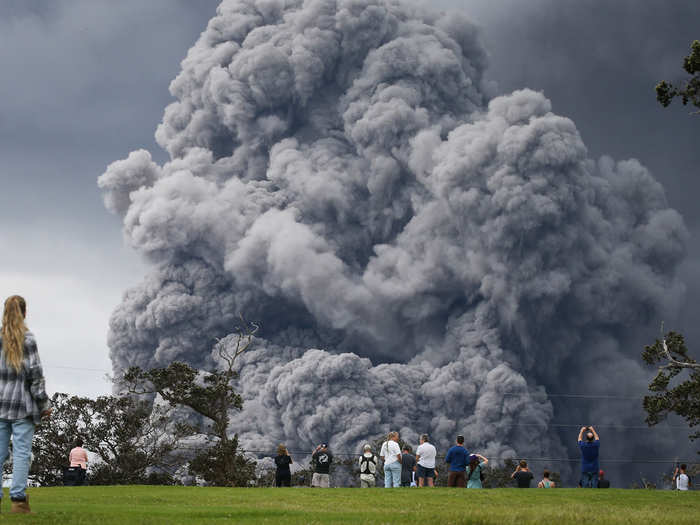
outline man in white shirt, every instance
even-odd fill
[[[429,443],[429,438],[427,434],[423,434],[420,438],[420,444],[416,451],[418,486],[423,487],[426,482],[429,487],[433,487],[434,485],[436,449],[433,445]]]
[[[687,469],[686,464],[681,464],[679,469],[677,469],[675,474],[676,480],[676,486],[677,490],[684,491],[689,491],[690,481],[686,471]]]
[[[389,432],[387,439],[383,444],[381,448],[380,455],[384,460],[385,488],[400,487],[401,481],[401,472],[402,468],[401,459],[401,451],[398,443],[399,437],[398,432]]]

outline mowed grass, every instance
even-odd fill
[[[29,490],[32,515],[10,515],[7,489],[3,500],[1,521],[6,522],[107,525],[112,524],[203,524],[207,523],[330,524],[526,524],[637,524],[664,523],[675,524],[700,524],[700,492],[677,493],[673,491],[566,489],[505,489],[483,490],[448,489],[313,489],[307,488],[267,489],[239,489],[184,487],[111,486],[107,487],[73,487],[35,488]]]

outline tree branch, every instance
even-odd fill
[[[685,361],[679,361],[674,359],[666,343],[665,337],[662,341],[662,345],[666,359],[670,362],[668,365],[661,366],[660,368],[665,369],[677,367],[684,368],[695,369],[700,370],[700,363],[689,362]]]

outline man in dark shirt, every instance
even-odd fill
[[[448,475],[448,487],[466,487],[466,467],[469,462],[469,453],[464,446],[464,436],[458,435],[456,439],[456,445],[450,448],[447,453],[445,460],[449,464]]]
[[[517,483],[518,488],[530,488],[530,484],[534,476],[527,466],[527,462],[525,460],[521,460],[518,466],[511,476],[511,478],[515,479]]]
[[[609,480],[605,478],[605,474],[603,470],[599,470],[598,488],[610,488],[610,484]]]
[[[581,451],[582,462],[581,463],[581,486],[585,488],[597,488],[598,484],[599,460],[598,462],[600,444],[599,437],[594,428],[590,426],[581,428],[578,438],[578,445]]]
[[[333,456],[328,449],[327,444],[323,443],[316,448],[312,454],[312,460],[314,464],[314,471],[312,479],[312,487],[330,488],[330,468],[333,458]]]
[[[415,468],[416,462],[415,457],[411,453],[411,449],[407,444],[403,448],[401,459],[402,466],[401,475],[401,487],[410,487],[413,480],[413,473]]]

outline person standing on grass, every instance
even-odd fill
[[[83,448],[83,441],[81,438],[77,438],[74,444],[74,448],[70,450],[69,457],[70,467],[74,467],[78,468],[78,478],[76,481],[76,485],[83,485],[85,481],[88,458],[87,451]]]
[[[328,449],[327,443],[323,443],[318,445],[312,454],[312,461],[314,464],[314,472],[312,478],[312,487],[325,488],[330,488],[330,469],[333,458],[333,456]]]
[[[458,435],[456,438],[456,444],[449,449],[445,458],[445,462],[449,464],[448,479],[447,483],[448,487],[459,487],[464,488],[466,485],[466,467],[469,460],[469,454],[464,445],[464,436]]]
[[[677,490],[682,491],[688,491],[691,484],[689,476],[687,474],[687,464],[681,464],[679,468],[676,469],[674,476],[676,482],[676,486]]]
[[[550,473],[546,468],[543,472],[543,478],[538,484],[538,488],[555,488],[556,485],[554,481],[551,481],[550,477]]]
[[[411,487],[413,480],[415,471],[416,461],[415,457],[411,453],[411,449],[409,445],[405,445],[402,452],[401,461],[402,465],[401,476],[401,487]]]
[[[585,427],[581,428],[578,438],[578,445],[581,451],[582,462],[581,463],[581,486],[585,488],[597,488],[598,484],[599,462],[599,452],[600,444],[599,437],[593,426]]]
[[[420,436],[420,444],[416,451],[418,483],[419,487],[423,487],[426,483],[430,487],[434,487],[435,471],[436,448],[429,442],[429,437],[426,433]]]
[[[390,432],[386,440],[381,447],[380,456],[384,459],[385,488],[400,487],[402,467],[400,447],[398,443],[399,437],[399,432]]]
[[[275,484],[276,487],[291,487],[291,473],[290,466],[293,462],[293,461],[285,445],[284,444],[280,444],[277,449],[277,455],[274,460],[276,465]]]
[[[32,441],[35,428],[42,418],[51,414],[50,401],[45,389],[45,381],[35,338],[25,325],[26,303],[22,297],[15,295],[5,300],[0,335],[0,466],[8,456],[10,439],[13,445],[13,470],[10,491],[11,513],[31,513],[26,488],[31,458]]]
[[[375,477],[376,473],[377,457],[372,452],[371,446],[369,444],[365,444],[363,448],[363,454],[359,457],[360,477],[360,484],[361,488],[371,488],[376,486],[376,481]]]
[[[467,480],[467,488],[471,489],[476,488],[483,488],[482,481],[482,470],[488,463],[488,459],[479,454],[472,454],[469,459],[469,467],[466,472]]]
[[[516,480],[518,488],[530,488],[530,484],[534,476],[528,468],[526,460],[521,460],[516,468],[516,470],[512,473],[511,478]]]

